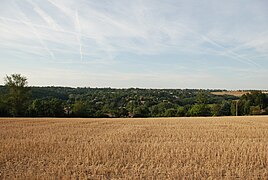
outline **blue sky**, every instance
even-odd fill
[[[268,89],[268,0],[262,0],[172,0],[136,0],[130,1],[120,0],[0,0],[0,84],[5,84],[3,79],[6,74],[19,73],[27,77],[30,85],[45,85],[106,87],[126,88],[130,87],[151,88],[213,88],[236,89]]]

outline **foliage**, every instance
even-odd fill
[[[6,100],[6,97],[4,95],[0,94],[0,117],[9,116],[10,115],[9,112],[8,108],[8,104]]]
[[[195,104],[195,106],[194,104],[188,112],[187,111],[187,116],[210,116],[211,114],[209,106],[205,104]]]
[[[44,116],[59,117],[65,116],[72,117],[148,117],[203,116],[223,116],[236,115],[236,110],[238,110],[238,115],[245,115],[268,114],[268,97],[260,91],[253,91],[240,97],[241,98],[229,95],[217,95],[210,93],[213,90],[183,89],[140,89],[136,88],[124,89],[102,88],[81,88],[59,87],[27,87],[27,79],[19,74],[15,74],[6,77],[6,86],[0,86],[0,116],[32,116],[40,117]],[[30,90],[31,88],[32,100],[30,97]]]
[[[5,84],[8,88],[9,90],[8,99],[8,103],[10,106],[10,113],[14,116],[24,116],[27,108],[27,103],[30,97],[30,93],[29,95],[30,90],[27,86],[28,82],[27,83],[27,78],[18,74],[13,74],[9,76],[6,76],[5,80]]]
[[[33,100],[28,109],[28,115],[31,116],[36,117],[34,116],[41,117],[59,117],[64,116],[64,106],[63,101],[55,98],[47,98],[45,99],[37,99]]]

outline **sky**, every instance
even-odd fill
[[[28,78],[29,85],[34,86],[106,87],[123,88],[137,87],[142,88],[189,88],[222,89],[268,89],[268,0],[262,0],[162,0],[58,0],[0,0],[0,84],[4,84],[4,77],[13,73],[19,73]]]

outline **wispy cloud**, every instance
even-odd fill
[[[55,2],[50,0],[48,2],[54,6],[57,10],[52,13],[61,13],[69,22],[69,27],[63,27],[67,25],[63,23],[62,27],[56,23],[53,17],[53,14],[49,15],[36,4],[32,1],[28,1],[34,6],[34,10],[46,23],[46,25],[34,23],[29,19],[20,22],[29,25],[41,42],[43,37],[42,38],[36,29],[49,29],[51,34],[51,31],[64,33],[76,36],[79,42],[80,59],[82,59],[82,37],[88,38],[96,43],[90,51],[102,51],[104,56],[108,58],[114,58],[114,55],[121,52],[126,52],[144,54],[156,54],[171,50],[175,51],[192,51],[192,53],[203,53],[208,50],[208,54],[216,50],[221,51],[219,54],[246,64],[258,66],[256,62],[244,56],[244,54],[239,54],[231,49],[224,46],[214,40],[210,37],[203,33],[197,32],[201,30],[194,27],[189,26],[184,23],[174,21],[170,21],[166,18],[161,18],[161,10],[156,13],[153,8],[146,7],[149,6],[155,7],[153,3],[148,3],[144,4],[141,0],[137,3],[130,3],[128,8],[123,9],[122,5],[118,3],[110,4],[112,11],[105,12],[105,3],[103,9],[96,8],[96,3],[89,3],[82,1],[76,5],[80,9],[81,13],[78,14],[77,10],[69,6],[76,3],[73,1],[59,1]],[[202,48],[202,44],[209,43],[213,46],[210,50],[206,47]],[[54,42],[58,35],[54,33],[48,40]],[[81,23],[83,24],[85,34],[81,32]],[[133,18],[128,18],[131,14]],[[13,21],[17,21],[13,19],[7,19]],[[89,13],[85,12],[86,9]],[[121,10],[119,12],[115,10]],[[153,23],[158,21],[158,23]]]
[[[44,21],[45,22],[46,22],[48,26],[57,31],[57,30],[62,31],[62,29],[55,21],[46,11],[41,8],[40,8],[38,4],[33,2],[32,0],[28,0],[28,2],[32,5],[34,10]]]
[[[40,43],[48,53],[51,57],[53,59],[55,59],[55,55],[54,54],[49,48],[43,40],[37,29],[34,27],[32,22],[23,11],[24,10],[20,10],[22,9],[18,6],[20,8],[18,8],[20,11],[21,16],[19,16],[19,21],[24,22],[25,20],[29,22],[27,25],[28,25],[31,30],[35,35],[37,39],[38,39]]]
[[[78,34],[77,38],[79,43],[80,49],[79,48],[80,52],[80,59],[82,62],[83,58],[82,46],[81,35],[81,27],[79,17],[78,12],[76,9],[75,20],[76,18],[76,23]]]
[[[194,0],[184,1],[169,0],[167,1],[143,0],[126,1],[122,0],[114,1],[105,0],[101,1],[75,0],[46,0],[42,1],[36,0],[16,0],[10,1],[4,0],[3,6],[0,7],[0,62],[1,60],[1,51],[5,58],[12,58],[15,53],[21,52],[22,59],[35,59],[39,57],[43,60],[49,57],[48,62],[52,64],[76,64],[77,69],[88,64],[89,71],[96,68],[97,64],[104,64],[110,73],[121,72],[119,76],[124,76],[123,70],[139,64],[144,71],[152,73],[155,69],[159,71],[157,64],[170,64],[175,67],[186,67],[193,72],[194,68],[203,68],[209,66],[207,74],[214,73],[215,77],[217,73],[211,70],[220,66],[242,68],[253,71],[267,69],[267,57],[268,43],[267,32],[268,25],[267,21],[268,15],[264,7],[268,4],[263,0],[252,2],[248,0],[244,2],[240,1],[217,2],[210,0],[198,2]],[[176,78],[178,73],[174,70],[170,74]],[[188,75],[189,79],[199,79],[192,76]],[[159,78],[163,84],[165,78]],[[167,73],[162,76],[168,78]],[[193,62],[194,67],[188,62]],[[133,71],[131,68],[125,71]],[[211,75],[203,77],[211,78]]]

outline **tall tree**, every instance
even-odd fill
[[[211,115],[211,111],[208,105],[204,104],[196,104],[192,106],[191,109],[188,110],[187,115],[190,116],[209,116]]]
[[[6,99],[1,93],[0,91],[0,117],[7,116],[9,116],[7,105]]]
[[[27,106],[27,103],[30,98],[30,90],[28,87],[28,85],[27,78],[19,74],[11,74],[10,76],[6,76],[4,80],[5,80],[5,85],[8,87],[9,91],[8,100],[10,107],[11,114],[14,116],[21,116],[25,115],[26,110]]]
[[[205,90],[200,90],[202,91],[199,91],[196,97],[196,102],[199,104],[207,104],[208,102],[208,96],[207,92],[203,91]]]
[[[74,116],[86,117],[89,116],[89,113],[87,109],[87,106],[84,102],[80,101],[76,101],[74,105],[73,106],[73,112]]]

